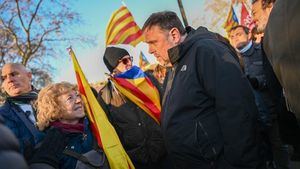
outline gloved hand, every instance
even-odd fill
[[[258,89],[259,87],[259,83],[257,79],[258,78],[252,77],[251,78],[248,74],[247,76],[247,80],[248,79],[251,85],[254,89]]]
[[[59,161],[62,154],[64,150],[67,145],[69,139],[68,138],[63,132],[58,129],[54,128],[50,128],[48,132],[41,145],[36,151],[33,156],[29,162],[30,164],[37,163],[45,163],[50,165],[55,168],[59,168]]]

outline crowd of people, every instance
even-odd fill
[[[175,12],[167,11],[152,13],[145,22],[142,29],[145,36],[145,41],[149,46],[149,53],[153,54],[159,63],[155,70],[142,72],[148,79],[147,83],[154,87],[158,94],[161,107],[159,122],[118,88],[114,78],[134,69],[140,72],[139,68],[133,65],[133,59],[124,48],[108,46],[103,54],[103,61],[110,73],[108,81],[102,89],[94,94],[116,132],[125,150],[136,169],[290,169],[290,160],[300,160],[300,129],[299,125],[300,115],[299,106],[300,88],[300,60],[295,49],[299,46],[299,13],[297,9],[300,3],[292,0],[252,0],[252,14],[257,27],[252,31],[241,25],[235,26],[228,33],[228,39],[201,26],[196,29],[189,27],[184,27]],[[89,120],[86,116],[83,101],[76,86],[67,82],[61,82],[49,85],[38,91],[31,85],[32,75],[24,66],[18,63],[7,63],[1,69],[1,85],[7,96],[5,102],[0,108],[0,168],[25,169],[85,169],[90,168],[109,169],[110,166],[103,149],[97,143],[91,129]],[[289,26],[278,26],[282,22]],[[298,19],[286,18],[291,15]]]

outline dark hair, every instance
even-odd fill
[[[145,29],[150,28],[153,26],[158,26],[164,30],[170,30],[173,28],[177,28],[182,36],[183,35],[186,33],[184,26],[183,27],[182,23],[175,12],[169,11],[162,11],[164,12],[159,12],[151,14],[144,24],[142,30],[144,31]]]
[[[237,25],[237,26],[232,27],[229,32],[230,32],[237,29],[238,28],[243,28],[244,31],[248,36],[249,32],[249,28],[248,28],[245,26],[241,25]]]
[[[276,0],[261,0],[263,10],[264,9],[265,9],[271,5],[271,4],[275,3]],[[259,1],[260,0],[252,0],[252,4],[253,4]]]

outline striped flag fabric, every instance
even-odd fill
[[[158,90],[153,84],[150,79],[146,75],[139,67],[135,66],[132,67],[132,68],[125,72],[117,75],[112,78],[112,80],[119,91],[142,109],[159,124],[160,124],[160,113],[161,111],[160,98]]]
[[[139,67],[144,71],[148,69],[146,68],[150,66],[150,63],[147,59],[143,52],[141,50],[139,58]]]
[[[231,4],[230,10],[228,14],[227,18],[223,26],[226,31],[228,32],[230,31],[232,27],[239,25],[238,20],[238,19],[232,6]]]
[[[129,157],[123,147],[114,128],[110,123],[105,113],[98,102],[92,91],[88,82],[83,73],[75,55],[72,49],[69,47],[69,53],[71,57],[73,64],[77,80],[78,88],[83,100],[87,114],[91,124],[92,131],[97,140],[99,146],[103,148],[109,163],[111,169],[133,169],[135,168],[132,163]]]
[[[106,31],[106,47],[107,45],[126,44],[131,44],[129,45],[135,46],[139,43],[145,39],[141,30],[134,20],[134,19],[131,13],[126,6],[122,6],[122,7],[113,13],[111,17],[108,25]]]

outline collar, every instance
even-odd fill
[[[176,65],[174,64],[179,60],[180,60],[182,50],[184,47],[184,43],[188,40],[186,39],[190,38],[190,34],[195,31],[192,27],[189,26],[185,28],[186,30],[187,35],[183,42],[176,46],[173,46],[175,47],[169,49],[168,52],[169,58],[172,65]]]
[[[247,45],[240,50],[239,51],[240,53],[244,53],[249,50],[252,46],[253,44],[252,39]]]

